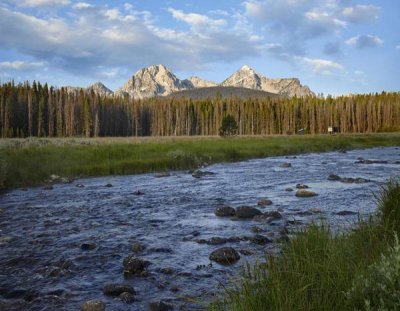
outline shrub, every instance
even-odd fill
[[[400,310],[400,247],[398,239],[396,234],[394,245],[386,256],[382,255],[380,261],[370,266],[365,273],[361,274],[354,279],[352,287],[346,294],[349,301],[349,307],[355,310],[364,310],[368,311],[373,310],[378,310],[382,311],[387,310]]]
[[[386,229],[390,232],[395,232],[400,235],[400,179],[391,179],[382,189],[380,195],[378,199],[378,213],[381,218],[382,223]]]

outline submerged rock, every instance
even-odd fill
[[[262,199],[258,201],[257,204],[259,206],[267,206],[272,204],[272,201],[268,199]]]
[[[134,300],[134,295],[132,293],[128,292],[124,292],[122,293],[118,296],[121,301],[127,304],[129,304],[133,303],[135,299]]]
[[[125,284],[120,284],[114,283],[112,284],[108,284],[103,287],[103,291],[102,289],[104,295],[116,297],[122,294],[122,293],[127,292],[125,293],[135,294],[135,291],[133,287],[129,285]]]
[[[353,215],[357,215],[358,213],[353,211],[345,210],[342,211],[338,212],[337,211],[336,215],[343,216]]]
[[[133,193],[133,194],[138,196],[142,195],[146,194],[145,193],[139,190],[138,190],[134,192]]]
[[[238,218],[245,219],[250,219],[254,217],[254,216],[261,215],[262,213],[261,211],[256,208],[247,206],[241,206],[236,209],[236,215]]]
[[[295,197],[300,197],[304,198],[317,196],[318,194],[314,192],[302,189],[300,190],[298,190],[295,195],[297,196]]]
[[[330,174],[327,179],[331,181],[340,181],[341,179],[341,177],[335,174]]]
[[[240,259],[240,255],[239,254],[234,248],[230,247],[223,247],[214,251],[210,254],[209,259],[223,265],[228,265],[232,264],[236,262]]]
[[[136,253],[140,253],[141,252],[146,248],[145,245],[139,242],[137,242],[133,244],[131,248],[132,251]]]
[[[292,164],[287,162],[283,163],[279,166],[282,168],[288,168],[292,167]]]
[[[94,249],[96,248],[96,244],[94,243],[84,243],[82,244],[81,245],[81,249],[85,251],[95,250]]]
[[[253,219],[254,220],[260,222],[264,222],[268,223],[273,221],[277,219],[281,219],[282,218],[282,214],[277,211],[269,211],[271,212],[266,212],[260,215],[255,216]]]
[[[106,307],[105,305],[102,301],[98,300],[89,300],[91,301],[87,301],[81,305],[81,311],[105,311]]]
[[[362,158],[355,162],[357,164],[386,164],[389,162],[385,160],[372,160],[362,159]]]
[[[172,175],[168,172],[162,172],[155,175],[156,178],[170,177]]]
[[[221,206],[218,206],[215,210],[215,215],[219,217],[224,217],[235,216],[235,209],[229,206],[225,205]]]
[[[204,176],[211,175],[215,175],[215,173],[208,171],[206,171],[196,170],[192,172],[192,176],[195,178],[200,178]]]
[[[154,302],[149,304],[149,306],[148,310],[151,311],[169,311],[174,310],[174,309],[173,305],[166,303],[162,301],[157,301],[159,302]]]
[[[370,180],[362,178],[352,178],[344,177],[346,178],[341,178],[341,180],[340,181],[344,183],[350,183],[361,184],[370,182]]]
[[[104,186],[106,187],[110,188],[108,187],[112,187],[114,186],[110,183],[108,183]]]
[[[44,190],[52,190],[55,188],[51,185],[47,185],[42,188]]]
[[[294,189],[289,187],[285,189],[285,191],[290,192],[294,191],[292,190]]]
[[[253,243],[260,245],[264,245],[271,242],[271,240],[264,236],[258,234],[251,237],[249,237],[249,241],[251,241]]]
[[[297,189],[307,189],[310,187],[308,186],[307,185],[298,183],[296,186]]]
[[[134,256],[127,256],[123,261],[124,273],[128,274],[137,275],[143,275],[146,269],[150,264],[150,262],[139,258]]]

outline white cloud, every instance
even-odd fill
[[[8,61],[4,62],[0,62],[0,69],[22,70],[28,70],[35,69],[39,67],[43,67],[44,66],[44,62],[35,62],[17,61],[13,61],[11,62]]]
[[[371,35],[357,35],[359,36],[352,37],[345,41],[346,45],[353,46],[359,49],[363,49],[365,48],[378,46],[382,44],[383,42],[384,41],[377,36]]]
[[[182,21],[190,25],[191,26],[198,26],[217,27],[224,26],[227,22],[223,19],[212,19],[205,15],[198,14],[194,13],[184,13],[183,11],[174,9],[173,8],[169,8],[168,10],[176,20]]]
[[[399,50],[400,50],[400,44],[395,47],[395,48]]]
[[[68,0],[20,0],[22,1],[18,1],[18,6],[29,7],[35,7],[52,6],[63,5],[67,5],[71,2]]]
[[[317,9],[312,9],[314,10],[305,13],[306,18],[310,21],[317,23],[325,27],[334,29],[337,28],[345,28],[347,24],[346,22],[339,19],[335,17],[331,14],[325,11]]]
[[[199,28],[194,26],[187,30],[178,30],[171,28],[157,27],[156,20],[149,12],[121,11],[109,6],[94,6],[89,9],[76,10],[66,18],[62,16],[40,17],[10,9],[0,7],[0,29],[8,29],[0,34],[0,46],[6,50],[12,50],[38,60],[46,60],[51,71],[55,68],[59,70],[81,76],[111,76],[115,67],[129,72],[140,67],[162,62],[173,70],[192,70],[201,68],[212,62],[230,62],[261,54],[261,42],[249,32],[239,32],[234,29],[220,28],[225,22],[209,19],[218,27],[209,27],[203,31]],[[199,18],[199,14],[183,14],[182,18],[195,25],[202,25],[210,20]]]
[[[74,10],[75,9],[78,10],[82,10],[94,7],[93,5],[85,2],[79,2],[73,5]]]
[[[313,59],[305,57],[302,59],[305,65],[309,66],[314,73],[324,75],[330,75],[334,72],[332,71],[343,70],[343,65],[342,65],[336,62],[330,60],[322,59]]]
[[[377,19],[379,15],[380,11],[380,8],[373,5],[355,5],[357,6],[350,7],[346,7],[342,10],[342,14],[344,18],[349,21],[355,23],[369,22]]]

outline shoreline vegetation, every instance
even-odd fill
[[[211,136],[151,137],[79,138],[36,138],[14,139],[0,139],[0,190],[47,184],[52,175],[70,179],[72,178],[164,172],[176,170],[195,169],[215,163],[230,162],[273,156],[280,156],[314,152],[328,152],[328,151],[390,146],[400,146],[400,133],[380,133],[376,134],[329,135],[249,136],[239,136],[228,138],[223,138]]]
[[[209,305],[209,310],[217,311],[226,310],[232,311],[295,310],[400,310],[400,246],[399,242],[400,230],[400,178],[391,179],[381,190],[377,199],[377,213],[365,221],[360,221],[352,231],[334,234],[323,224],[312,224],[307,228],[295,233],[292,239],[284,245],[281,254],[275,257],[266,255],[266,263],[247,267],[241,279],[227,287],[223,298]]]

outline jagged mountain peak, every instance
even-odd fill
[[[219,86],[224,87],[241,87],[251,89],[260,90],[275,94],[289,96],[314,96],[315,94],[306,86],[301,85],[299,79],[295,78],[269,79],[258,73],[248,65],[244,65],[224,81],[219,84],[199,78],[194,76],[184,80],[177,78],[164,64],[158,64],[143,68],[137,71],[115,94],[127,96],[132,98],[139,99],[157,96],[165,96],[178,91],[198,88]]]
[[[102,82],[98,81],[94,83],[86,88],[87,91],[93,91],[98,94],[101,95],[105,95],[107,96],[113,94],[113,91],[106,87]]]

